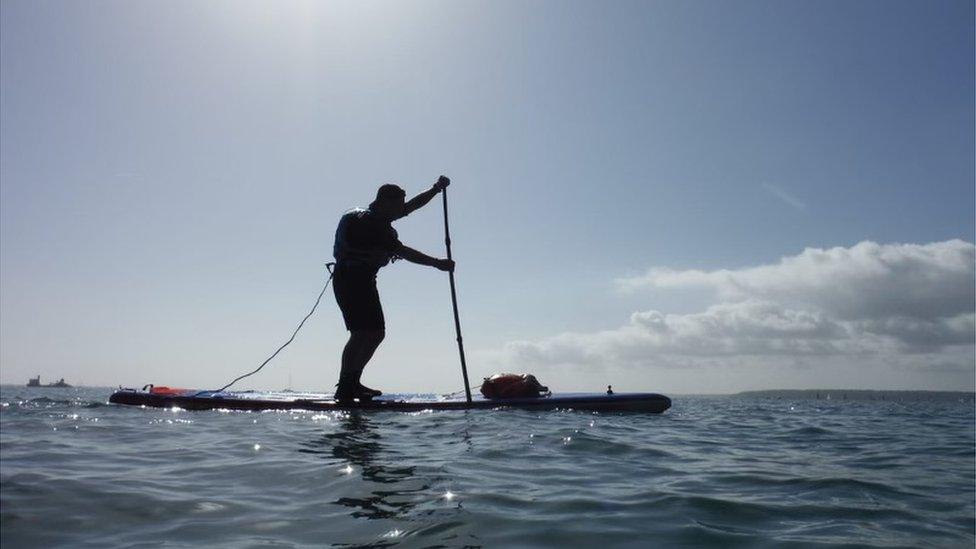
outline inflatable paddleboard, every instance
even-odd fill
[[[567,409],[593,411],[619,411],[661,413],[671,407],[671,400],[666,396],[654,393],[560,393],[545,397],[528,398],[488,399],[478,395],[469,404],[464,398],[428,397],[399,398],[395,395],[383,396],[370,400],[339,404],[327,393],[230,391],[222,392],[154,387],[149,390],[121,389],[113,393],[109,400],[116,404],[197,410],[227,409],[234,410],[302,410],[319,411],[342,410],[384,410],[410,412],[426,410],[454,410],[511,408],[539,410]]]

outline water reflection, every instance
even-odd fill
[[[341,419],[335,432],[325,433],[303,444],[299,452],[317,454],[331,462],[337,460],[341,463],[351,464],[354,471],[358,469],[364,481],[381,485],[367,495],[358,497],[341,497],[332,503],[356,509],[351,516],[370,519],[404,518],[425,499],[419,495],[429,490],[431,486],[423,479],[415,477],[415,466],[392,465],[383,461],[384,457],[395,459],[395,452],[386,449],[382,442],[382,437],[368,416],[354,411]]]

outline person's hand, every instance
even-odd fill
[[[450,180],[448,177],[441,175],[437,181],[433,186],[434,189],[439,192],[447,188],[450,184]]]
[[[453,272],[455,268],[455,261],[448,259],[438,259],[434,266],[438,269],[442,271],[449,272]]]

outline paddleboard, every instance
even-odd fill
[[[221,392],[155,387],[149,390],[123,389],[114,392],[109,399],[114,404],[195,410],[227,409],[234,410],[302,410],[319,411],[342,410],[384,410],[408,412],[427,410],[451,410],[512,408],[538,410],[570,409],[592,411],[616,411],[661,413],[671,407],[671,400],[666,396],[654,393],[558,393],[547,397],[502,399],[486,399],[477,394],[469,404],[463,397],[435,397],[429,396],[407,397],[392,395],[359,402],[338,404],[329,393],[231,391]]]

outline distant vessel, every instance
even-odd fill
[[[61,378],[57,383],[50,383],[43,386],[40,382],[40,377],[39,375],[33,378],[30,378],[27,384],[28,387],[43,387],[66,388],[71,388],[72,386],[65,382],[64,378]]]

